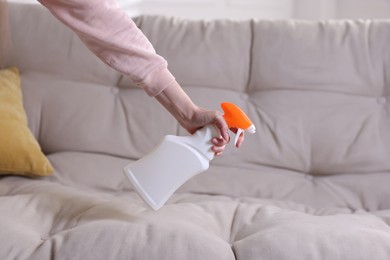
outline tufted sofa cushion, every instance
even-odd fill
[[[315,175],[382,172],[390,170],[390,134],[388,94],[390,86],[389,74],[390,51],[386,43],[390,38],[390,23],[370,21],[332,21],[312,23],[308,22],[263,22],[254,24],[254,36],[250,86],[251,100],[255,108],[260,129],[258,138],[264,141],[261,149],[252,160]]]
[[[43,8],[35,5],[14,3],[9,6],[14,47],[12,63],[21,69],[24,101],[30,127],[55,169],[53,177],[33,180],[15,177],[0,177],[0,257],[6,259],[227,259],[363,259],[389,260],[390,229],[389,150],[389,59],[390,21],[335,21],[323,22],[242,20],[193,21],[156,16],[141,16],[134,19],[153,44],[158,52],[168,60],[169,68],[186,91],[198,105],[216,109],[221,101],[234,102],[243,108],[253,120],[258,130],[255,136],[247,136],[243,147],[238,150],[230,146],[222,157],[214,159],[209,170],[186,183],[161,210],[154,212],[145,207],[121,172],[125,165],[147,153],[167,134],[185,134],[173,118],[141,90],[133,86],[130,81],[97,60],[69,30],[57,21]]]
[[[235,102],[246,110],[255,123],[259,130],[242,151],[232,152],[242,166],[248,162],[282,168],[315,175],[350,173],[369,173],[390,170],[389,149],[390,137],[388,111],[389,49],[386,44],[390,37],[388,22],[359,21],[355,22],[341,21],[316,23],[292,21],[279,22],[263,21],[184,21],[179,19],[147,16],[135,20],[153,44],[158,52],[168,60],[170,68],[177,79],[195,101],[205,107],[218,108],[219,103],[224,100]],[[167,133],[183,133],[172,119],[138,89],[129,88],[128,81],[96,60],[73,34],[38,7],[22,16],[28,23],[40,16],[32,41],[22,41],[23,37],[32,33],[29,27],[15,29],[15,63],[27,72],[25,82],[27,91],[32,92],[26,101],[33,129],[46,151],[77,150],[108,153],[121,156],[137,158],[146,153]],[[27,45],[48,46],[35,52],[27,52]],[[50,73],[50,77],[39,77],[36,73]],[[22,15],[15,15],[13,24],[17,24]],[[40,114],[42,107],[51,113]],[[48,90],[50,98],[43,99]],[[129,129],[132,136],[124,134]],[[15,12],[24,12],[22,7]]]
[[[253,120],[258,130],[255,136],[248,136],[245,145],[239,150],[229,147],[222,157],[213,160],[208,174],[199,176],[185,185],[179,192],[217,193],[231,196],[253,196],[292,200],[314,206],[343,206],[374,209],[387,207],[388,188],[384,181],[389,178],[389,129],[388,104],[389,52],[386,43],[390,36],[389,21],[339,21],[317,22],[293,21],[231,21],[227,20],[207,21],[194,21],[154,16],[142,16],[134,19],[159,52],[168,60],[170,69],[194,101],[201,106],[217,109],[221,101],[234,102],[244,109]],[[132,85],[130,81],[99,62],[68,29],[58,22],[42,7],[26,5],[13,5],[12,24],[17,26],[22,18],[39,28],[30,42],[21,40],[32,32],[28,26],[14,28],[15,63],[22,69],[26,110],[29,116],[29,124],[46,153],[69,151],[97,153],[136,159],[148,153],[167,134],[186,134],[172,117],[142,91]],[[31,46],[47,46],[31,53]]]

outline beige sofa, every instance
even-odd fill
[[[241,149],[229,147],[222,156],[213,160],[208,171],[192,179],[179,189],[163,208],[155,212],[149,209],[134,191],[122,172],[124,166],[148,153],[167,134],[185,134],[174,119],[153,99],[132,85],[130,81],[105,65],[89,52],[79,39],[39,5],[11,4],[10,10],[13,44],[13,56],[10,64],[21,70],[23,97],[30,128],[55,169],[53,176],[38,178],[3,176],[0,180],[0,259],[181,259],[212,260],[237,259],[295,260],[314,259],[347,260],[390,260],[390,107],[388,102],[390,87],[390,21],[334,21],[316,22],[294,21],[192,21],[156,16],[142,16],[134,19],[160,53],[168,60],[170,69],[184,89],[198,105],[217,110],[221,101],[233,102],[244,108],[257,127],[257,134],[246,136],[246,141]]]

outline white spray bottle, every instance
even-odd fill
[[[209,168],[209,161],[214,158],[214,153],[211,149],[212,145],[211,140],[214,137],[220,137],[219,131],[212,125],[208,125],[200,129],[190,136],[179,136],[167,135],[157,147],[144,157],[137,161],[128,165],[124,168],[124,172],[140,196],[152,209],[157,210],[162,207],[174,192],[183,184],[191,178]],[[234,143],[236,144],[241,133],[246,130],[251,133],[255,133],[255,127],[243,111],[237,106],[231,103],[225,102],[220,105],[224,112],[223,116],[229,128],[236,128],[238,129]]]

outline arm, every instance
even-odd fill
[[[143,88],[149,96],[155,96],[175,81],[174,78],[167,68],[167,63],[161,56],[157,55],[153,47],[146,37],[139,29],[131,18],[121,9],[116,4],[116,0],[38,0],[46,7],[61,21],[74,31],[90,50],[104,62],[118,71],[130,77],[135,84]]]
[[[218,155],[224,150],[226,144],[229,140],[228,127],[221,113],[217,111],[204,110],[196,106],[186,94],[176,81],[175,83],[155,97],[176,119],[188,132],[193,133],[198,129],[208,124],[213,124],[221,133],[221,138],[213,138],[212,142],[214,145],[212,148],[214,152]],[[237,148],[241,145],[244,139],[243,134],[237,143]]]
[[[107,64],[132,79],[135,84],[143,88],[149,96],[155,97],[177,120],[190,134],[207,124],[212,123],[219,129],[222,138],[215,138],[211,141],[214,145],[213,149],[217,155],[221,153],[229,139],[228,128],[223,118],[218,112],[201,109],[196,106],[182,89],[168,69],[166,60],[157,55],[152,45],[127,14],[117,6],[115,0],[38,0],[45,6],[60,20],[74,31],[92,52]],[[243,138],[241,138],[238,145],[242,142]]]

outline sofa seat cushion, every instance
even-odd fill
[[[140,158],[153,148],[164,135],[182,133],[175,120],[141,90],[135,88],[123,77],[97,60],[68,29],[57,21],[42,7],[16,4],[10,8],[10,21],[15,47],[13,62],[21,68],[24,100],[30,128],[55,169],[54,175],[40,180],[13,176],[0,177],[0,228],[2,235],[0,254],[3,259],[286,259],[364,259],[390,260],[390,192],[388,188],[390,167],[388,157],[390,144],[389,103],[389,21],[339,21],[329,22],[279,21],[193,21],[154,16],[143,16],[136,19],[137,24],[168,62],[172,72],[195,103],[203,107],[218,108],[220,101],[230,101],[242,107],[254,122],[259,131],[248,139],[240,150],[228,148],[222,157],[214,159],[208,171],[190,180],[157,212],[150,210],[137,195],[122,174],[122,168],[133,159]]]
[[[80,189],[95,192],[102,192],[112,194],[120,192],[127,192],[132,190],[132,186],[123,173],[123,169],[131,160],[109,155],[84,152],[59,152],[48,155],[55,169],[54,175],[45,180]]]
[[[390,227],[390,211],[367,212],[363,210],[357,211],[346,208],[327,208],[315,209],[301,204],[285,201],[250,198],[235,198],[227,196],[187,193],[177,194],[160,211],[153,211],[147,208],[134,192],[130,191],[117,192],[90,190],[64,185],[54,180],[42,179],[32,180],[23,177],[2,177],[0,184],[0,226],[3,236],[9,239],[2,241],[0,253],[4,259],[47,259],[54,257],[61,259],[126,259],[130,256],[134,259],[246,259],[285,259],[390,259]]]
[[[258,165],[252,167],[240,168],[229,165],[220,164],[219,157],[213,163],[207,171],[192,178],[177,190],[176,194],[185,194],[189,193],[224,196],[235,198],[243,197],[250,198],[265,198],[273,200],[282,200],[308,206],[316,209],[327,208],[348,208],[352,210],[363,210],[371,212],[390,209],[389,199],[390,193],[387,185],[390,181],[390,175],[385,172],[374,173],[369,175],[356,173],[352,174],[321,176],[314,176],[285,169],[279,169]],[[44,179],[67,186],[92,192],[112,194],[120,194],[133,191],[133,188],[123,173],[123,168],[133,160],[105,154],[84,152],[60,152],[47,155],[55,169],[54,175]]]

